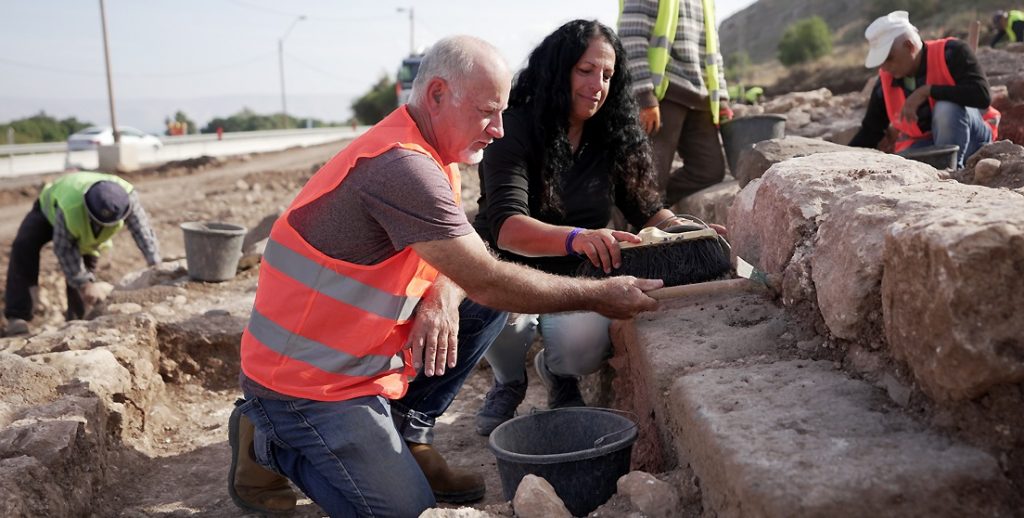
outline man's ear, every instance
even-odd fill
[[[426,100],[429,110],[432,112],[439,110],[443,99],[448,93],[448,86],[446,81],[441,78],[433,78],[427,83]]]

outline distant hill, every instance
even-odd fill
[[[858,45],[863,41],[863,31],[873,18],[893,10],[904,9],[910,12],[911,21],[926,35],[965,35],[968,19],[979,19],[986,23],[992,11],[999,8],[1007,9],[1016,4],[1005,0],[776,0],[760,0],[721,22],[719,33],[722,54],[727,57],[737,52],[746,52],[754,63],[761,63],[774,59],[778,43],[787,26],[798,20],[816,15],[822,17],[833,31],[835,52],[842,52],[844,43]],[[987,26],[983,31],[983,42],[987,41]]]

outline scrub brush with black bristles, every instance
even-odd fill
[[[714,230],[699,221],[678,225],[662,230],[652,227],[643,228],[637,235],[642,239],[641,243],[621,242],[621,266],[607,274],[599,267],[595,267],[586,257],[577,270],[578,275],[586,277],[599,277],[629,275],[640,278],[663,279],[665,287],[704,282],[724,277],[731,269],[729,244]]]

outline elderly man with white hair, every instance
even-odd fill
[[[953,38],[922,41],[917,30],[909,21],[907,11],[895,11],[874,21],[864,32],[870,46],[865,62],[867,68],[879,67],[879,79],[872,92],[861,127],[849,145],[859,147],[876,147],[890,125],[897,130],[896,152],[932,146],[958,145],[957,167],[962,168],[966,158],[996,138],[1000,112],[990,107],[991,96],[987,80],[970,48],[963,42]]]
[[[658,305],[645,292],[662,286],[662,281],[621,277],[602,280],[559,277],[493,258],[461,209],[458,163],[479,162],[483,148],[504,135],[503,112],[507,105],[512,75],[494,47],[476,38],[461,36],[439,40],[424,57],[409,101],[348,145],[315,174],[273,226],[262,262],[253,310],[241,340],[241,387],[245,395],[228,421],[232,463],[228,490],[238,506],[264,513],[287,511],[296,503],[286,482],[274,473],[285,475],[330,516],[416,516],[439,501],[464,502],[482,498],[486,488],[480,474],[452,468],[432,445],[433,426],[454,399],[469,373],[505,323],[507,311],[531,314],[589,309],[611,318],[625,318]]]

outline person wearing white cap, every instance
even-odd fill
[[[861,127],[849,144],[858,147],[877,147],[890,125],[899,133],[894,148],[898,152],[930,146],[958,145],[957,167],[962,168],[965,160],[983,145],[993,141],[997,135],[999,112],[990,106],[991,96],[987,80],[969,46],[956,38],[922,41],[917,30],[910,22],[907,11],[895,11],[873,21],[864,32],[870,48],[864,63],[867,68],[879,67],[879,78],[872,92]]]

